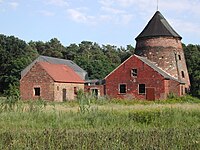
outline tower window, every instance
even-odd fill
[[[181,55],[178,55],[179,60],[181,60]]]
[[[145,84],[139,84],[139,94],[145,94]]]
[[[120,94],[125,94],[126,92],[126,84],[120,84],[119,89]]]
[[[137,77],[137,69],[132,69],[131,71],[131,75],[134,77]]]
[[[182,78],[185,78],[184,71],[182,71],[181,70]]]
[[[36,96],[40,96],[40,88],[38,87],[36,88],[34,88],[34,95]]]

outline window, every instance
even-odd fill
[[[145,84],[139,84],[139,94],[145,94]]]
[[[120,89],[119,90],[120,94],[125,94],[126,92],[126,84],[120,84],[120,88],[119,86]]]
[[[134,77],[137,77],[137,69],[132,69],[131,71],[131,75]]]
[[[36,96],[40,96],[40,88],[36,87],[38,88],[34,88],[34,95]]]
[[[178,55],[179,60],[181,60],[181,55]]]
[[[59,86],[57,86],[57,91],[59,91]]]
[[[77,87],[74,87],[74,94],[77,95]]]
[[[184,71],[182,71],[181,70],[182,78],[185,78]]]

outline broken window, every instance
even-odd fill
[[[145,84],[139,84],[139,94],[145,94]]]
[[[34,88],[34,95],[36,96],[40,96],[40,88],[38,87],[36,88]]]
[[[126,84],[120,84],[120,88],[119,86],[120,90],[119,88],[120,94],[125,94],[126,92]]]
[[[132,69],[131,71],[131,75],[134,77],[137,77],[137,69]]]
[[[182,71],[181,70],[182,78],[185,78],[184,71]]]

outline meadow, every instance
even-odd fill
[[[189,96],[186,96],[181,98],[172,98],[167,100],[157,101],[120,100],[116,99],[109,99],[103,98],[97,99],[90,97],[83,98],[76,101],[70,101],[61,103],[41,101],[27,101],[25,102],[20,100],[0,98],[0,149],[84,149],[114,149],[121,149],[125,150],[132,149],[160,149],[164,150],[183,149],[200,149],[200,100]]]

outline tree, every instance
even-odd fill
[[[26,42],[17,38],[13,36],[6,36],[1,34],[0,37],[0,54],[1,52],[0,59],[0,91],[1,93],[6,90],[8,89],[10,84],[15,85],[19,85],[20,73],[24,67],[25,68],[37,55],[37,51],[34,51],[30,46],[26,44]]]
[[[188,69],[188,71],[191,83],[191,87],[190,91],[192,95],[200,98],[200,45],[194,45],[190,44],[186,46],[183,43],[183,46],[185,54],[186,61]]]
[[[63,58],[63,54],[66,50],[65,48],[57,38],[54,38],[50,40],[51,41],[45,42],[45,43],[41,41],[33,42],[34,41],[29,42],[29,45],[33,48],[31,49],[36,49],[39,54],[42,55],[55,57],[59,58]]]

